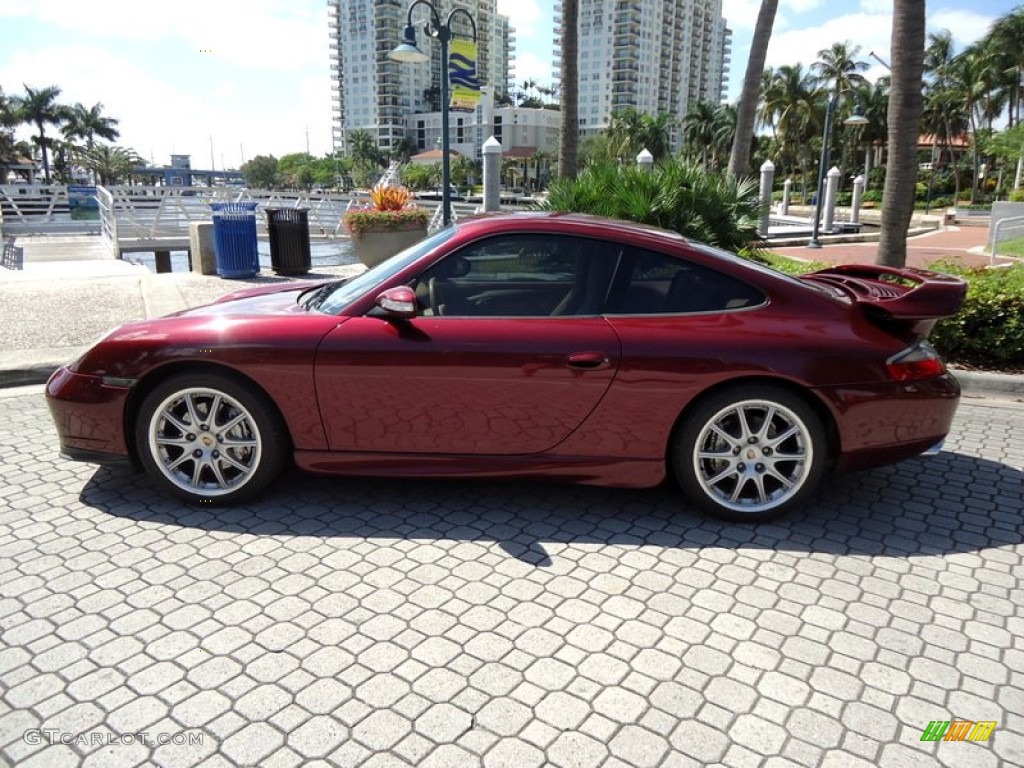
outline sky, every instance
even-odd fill
[[[23,94],[23,83],[35,88],[58,85],[63,103],[103,104],[105,114],[120,119],[120,145],[130,147],[155,165],[168,164],[172,153],[191,154],[193,168],[234,168],[256,155],[307,151],[319,156],[331,150],[331,115],[327,0],[177,0],[170,2],[115,0],[0,0],[0,86],[8,96]],[[819,50],[844,41],[861,48],[861,57],[873,64],[866,76],[876,78],[885,70],[867,55],[870,51],[889,61],[892,0],[780,0],[766,64],[813,63]],[[551,83],[553,0],[498,0],[498,11],[509,15],[516,30],[515,82]],[[995,19],[1013,10],[1020,0],[927,0],[929,32],[950,29],[958,50],[982,37]],[[723,0],[723,14],[734,33],[728,99],[737,99],[761,0]],[[29,131],[23,128],[18,138],[27,138]]]

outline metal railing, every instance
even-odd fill
[[[999,243],[1005,242],[1009,240],[1024,239],[1024,216],[1003,218],[995,222],[991,228],[989,243],[990,265],[995,265]]]
[[[188,245],[190,222],[212,220],[210,204],[214,202],[250,201],[257,203],[256,223],[259,234],[266,235],[266,217],[258,212],[267,208],[304,208],[308,210],[309,231],[312,237],[331,238],[344,237],[343,214],[353,203],[352,196],[216,187],[212,188],[152,187],[97,187],[100,218],[100,232],[108,248],[115,256],[125,251],[156,250],[162,248],[179,249]]]

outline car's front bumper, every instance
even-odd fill
[[[97,376],[76,373],[63,366],[51,376],[46,385],[47,402],[59,436],[62,455],[73,459],[94,462],[124,461],[130,456],[125,432],[125,404],[130,388],[127,381],[121,380],[113,384]]]

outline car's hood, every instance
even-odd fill
[[[127,323],[112,331],[75,362],[73,370],[99,375],[136,378],[152,367],[165,363],[198,360],[238,366],[262,356],[280,356],[283,352],[313,354],[320,338],[347,319],[308,309],[296,301],[299,295],[313,284],[290,283],[283,286],[269,286],[240,292],[209,305],[186,310],[163,317]]]
[[[217,316],[232,315],[244,316],[306,313],[310,311],[298,304],[297,299],[302,292],[315,287],[319,283],[309,282],[289,283],[255,287],[232,292],[222,297],[212,304],[194,308],[175,313],[173,317]]]

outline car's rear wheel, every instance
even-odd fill
[[[827,435],[820,417],[806,401],[786,389],[767,385],[746,385],[719,392],[700,403],[687,415],[675,438],[672,455],[675,475],[688,499],[702,510],[719,517],[735,521],[755,522],[776,518],[804,503],[822,479],[827,457]]]
[[[135,434],[139,457],[146,471],[156,483],[177,497],[198,503],[231,504],[250,498],[264,489],[281,470],[287,451],[287,433],[277,412],[261,393],[248,388],[233,377],[217,373],[177,374],[155,387],[142,402]]]

